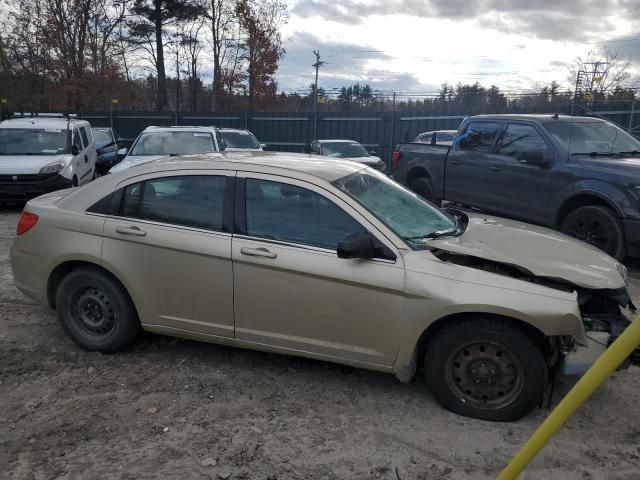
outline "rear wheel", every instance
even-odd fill
[[[82,268],[72,271],[63,278],[56,292],[56,306],[59,320],[67,333],[77,344],[88,350],[108,353],[124,349],[134,341],[140,330],[140,324],[132,301],[123,286],[108,275],[98,269]]]
[[[413,181],[410,185],[411,190],[422,197],[429,202],[433,202],[433,196],[430,181],[426,178],[422,177],[417,179]]]
[[[426,352],[424,370],[427,381],[439,403],[450,411],[469,417],[494,421],[514,421],[525,415],[541,402],[547,383],[547,365],[541,348],[520,328],[505,321],[494,319],[470,319],[446,326],[439,330],[430,341]]]
[[[623,227],[621,221],[611,209],[601,206],[584,206],[571,211],[564,219],[561,226],[561,231],[566,234],[591,244],[602,250],[611,256],[619,260],[623,260],[626,256],[626,247]]]

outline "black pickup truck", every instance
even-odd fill
[[[439,205],[444,201],[498,215],[553,228],[592,244],[618,259],[640,255],[640,141],[611,123],[598,118],[551,115],[481,115],[465,118],[451,147],[414,143],[399,143],[392,155],[391,176],[428,200]]]

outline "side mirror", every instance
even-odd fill
[[[377,156],[377,152],[374,150],[370,150],[369,153],[369,155],[373,156]]]
[[[523,152],[519,158],[521,162],[529,165],[536,166],[542,168],[547,167],[552,161],[553,155],[547,151],[530,151],[528,152]]]
[[[260,146],[263,150],[266,150],[267,148],[267,144],[263,143],[261,143]]]
[[[127,148],[123,148],[119,150],[118,149],[116,156],[117,156],[117,160],[120,161],[127,155],[128,151],[128,149]]]
[[[73,144],[71,148],[71,154],[74,156],[76,156],[80,154],[80,149],[78,145],[77,144]]]
[[[312,153],[310,144],[305,144],[304,147],[304,153],[308,154]]]
[[[361,232],[350,236],[338,243],[337,252],[338,257],[342,259],[363,259],[382,258],[392,260],[396,258],[392,251],[382,244],[368,232]]]

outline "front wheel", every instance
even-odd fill
[[[626,256],[626,248],[624,232],[621,221],[613,211],[607,207],[590,205],[578,208],[570,212],[563,221],[560,230],[567,235],[574,237],[591,244],[618,260],[623,260]]]
[[[450,411],[464,416],[491,421],[514,421],[525,415],[541,402],[547,383],[547,366],[543,352],[524,330],[506,320],[480,318],[455,322],[440,329],[430,341],[425,356],[424,372],[428,383],[439,403]]]

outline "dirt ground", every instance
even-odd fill
[[[168,479],[172,478],[221,479],[493,479],[546,415],[546,410],[537,410],[518,423],[498,424],[462,418],[438,407],[422,379],[403,386],[393,376],[314,361],[150,335],[144,336],[135,347],[121,354],[105,355],[82,351],[64,335],[53,313],[27,299],[13,287],[8,257],[19,209],[5,207],[0,210],[0,479]],[[640,479],[640,368],[633,366],[609,379],[528,467],[522,479]],[[640,306],[640,268],[632,264],[634,302]],[[570,388],[571,381],[563,377],[556,392],[554,403]]]

